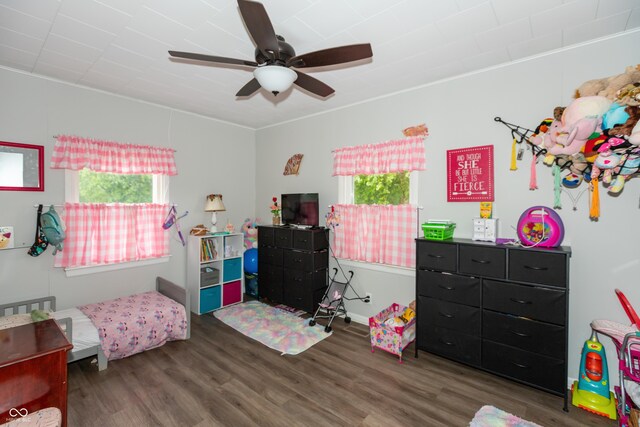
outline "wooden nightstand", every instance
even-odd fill
[[[26,414],[25,410],[30,413],[49,407],[56,407],[62,412],[62,426],[67,426],[67,352],[73,347],[55,321],[52,319],[7,329],[0,331],[0,423],[14,420],[16,413]]]

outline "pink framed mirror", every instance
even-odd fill
[[[44,146],[24,144],[0,141],[0,191],[44,191]]]

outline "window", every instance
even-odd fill
[[[169,255],[169,238],[162,225],[169,208],[169,176],[177,174],[173,149],[125,144],[66,136],[59,136],[56,142],[51,162],[52,168],[65,169],[65,203],[62,215],[67,227],[67,237],[63,251],[56,255],[55,266],[70,269],[98,266],[100,271],[115,265],[141,261],[147,263]]]
[[[341,258],[372,263],[411,267],[415,265],[415,246],[414,239],[416,234],[418,181],[417,171],[425,169],[425,155],[423,138],[414,137],[401,140],[391,141],[380,144],[348,147],[334,151],[334,176],[338,176],[339,193],[338,197],[339,203],[333,207],[340,218],[340,226],[335,228],[334,244],[336,257]]]
[[[395,205],[410,204],[417,205],[418,185],[418,177],[417,172],[404,171],[384,174],[345,176],[339,176],[339,193],[338,197],[339,203],[381,205]]]
[[[65,177],[65,200],[70,203],[157,203],[162,204],[169,203],[169,176],[154,174],[130,175],[124,175],[109,173],[96,172],[86,169],[78,171],[67,170]]]

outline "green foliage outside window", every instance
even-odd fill
[[[405,172],[393,173],[374,175],[359,175],[354,178],[354,204],[367,204],[396,205],[409,203],[410,179],[410,172]]]
[[[152,175],[125,175],[94,172],[83,168],[79,173],[79,201],[85,203],[153,203],[153,188]]]

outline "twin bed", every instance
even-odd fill
[[[34,309],[52,311],[51,316],[59,323],[74,347],[68,354],[69,362],[97,355],[99,371],[107,368],[107,360],[114,360],[129,356],[162,345],[167,341],[190,338],[190,299],[187,290],[159,276],[156,280],[156,291],[152,291],[79,307],[56,311],[56,301],[54,296],[0,305],[0,317],[20,315],[20,313],[29,313]]]

